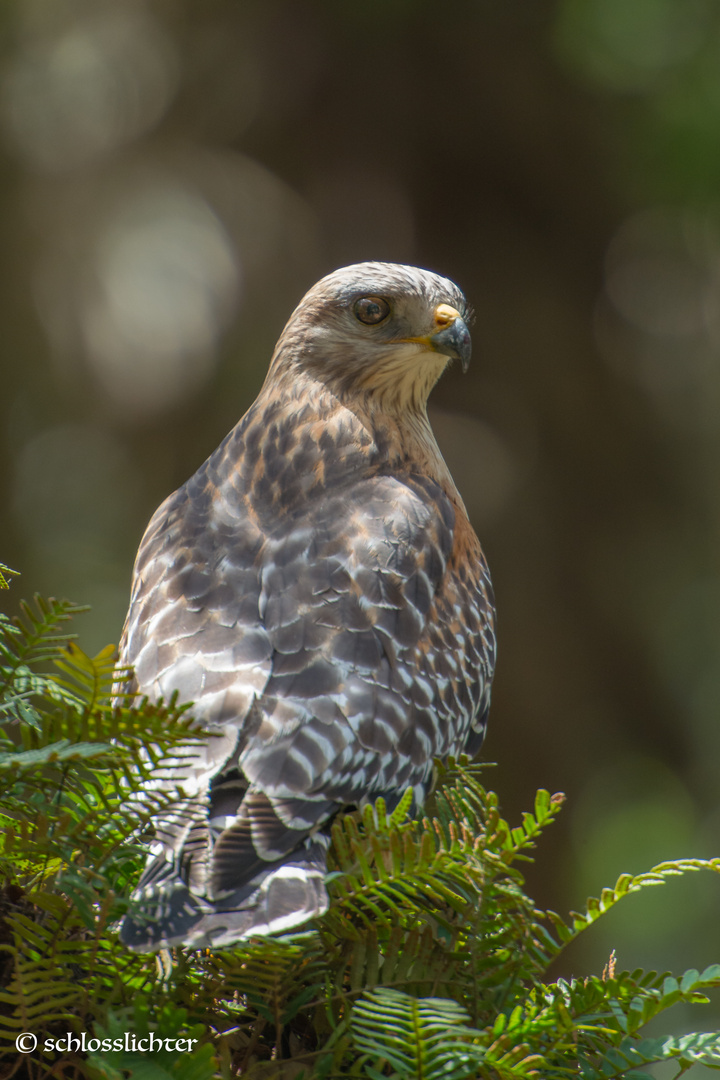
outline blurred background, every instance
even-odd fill
[[[567,792],[568,806],[527,873],[537,902],[565,913],[625,872],[640,872],[666,857],[720,855],[720,565],[720,8],[711,0],[365,0],[363,4],[296,0],[3,0],[0,94],[0,415],[0,558],[23,573],[5,605],[39,590],[93,605],[78,625],[81,646],[92,652],[120,637],[136,545],[155,506],[194,471],[252,402],[285,319],[308,286],[334,267],[367,258],[417,263],[456,279],[476,308],[473,364],[466,378],[454,367],[432,394],[433,425],[491,563],[499,609],[500,655],[486,756],[500,766],[487,775],[510,818],[530,806],[537,786]],[[720,960],[720,879],[693,876],[626,901],[563,959],[562,974],[600,972],[614,946],[620,968],[700,966]],[[708,1029],[720,1021],[711,1009],[686,1021]]]

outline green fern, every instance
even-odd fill
[[[409,819],[410,792],[389,815],[383,800],[335,820],[327,881],[331,902],[329,912],[298,932],[213,953],[176,950],[159,958],[131,953],[119,943],[116,930],[141,869],[153,819],[182,797],[181,790],[160,792],[146,783],[203,736],[184,707],[124,698],[113,705],[111,693],[127,674],[115,671],[112,647],[89,658],[72,638],[69,621],[83,610],[69,602],[37,600],[14,622],[0,615],[0,875],[7,882],[0,891],[0,1057],[29,1076],[98,1080],[207,1080],[240,1076],[254,1080],[335,1080],[339,1077],[512,1080],[531,1078],[641,1079],[653,1062],[672,1062],[679,1076],[694,1064],[720,1068],[720,1037],[716,1032],[648,1040],[641,1035],[646,1024],[679,1002],[695,1005],[720,983],[720,965],[676,977],[638,971],[551,982],[545,973],[564,948],[626,896],[686,873],[720,871],[720,859],[663,862],[644,875],[625,875],[568,919],[538,909],[524,891],[522,870],[564,799],[540,790],[532,810],[512,827],[500,815],[497,798],[482,785],[485,768],[462,760],[438,763],[438,785],[422,819]],[[195,1038],[193,1049],[180,1055],[163,1049],[150,1056],[122,1043],[125,1034]],[[22,1030],[38,1034],[38,1049],[20,1062],[13,1043]],[[98,1040],[88,1049],[52,1050],[68,1031]],[[1,588],[11,574],[0,566]]]
[[[10,589],[10,577],[18,575],[18,572],[14,570],[2,563],[0,563],[0,589]]]
[[[484,1055],[482,1048],[472,1041],[482,1033],[467,1026],[468,1014],[456,1001],[433,998],[415,998],[397,991],[383,988],[365,994],[357,1003],[353,1011],[352,1030],[355,1044],[358,1050],[377,1065],[388,1064],[399,1078],[418,1078],[424,1080],[460,1080],[475,1075]],[[384,1075],[375,1067],[366,1066],[366,1074],[376,1080]]]

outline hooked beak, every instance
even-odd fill
[[[427,343],[431,349],[449,357],[460,360],[463,372],[467,372],[471,356],[472,347],[470,333],[467,325],[456,309],[446,304],[440,304],[436,309],[434,314],[436,324],[439,328],[436,332],[428,336]]]

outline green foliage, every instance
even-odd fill
[[[401,1076],[419,1076],[429,1080],[460,1080],[475,1075],[484,1056],[482,1048],[472,1038],[483,1036],[481,1032],[466,1026],[468,1013],[452,999],[417,998],[383,987],[365,994],[357,1003],[353,1011],[351,1026],[356,1047],[378,1063],[386,1062]],[[366,1074],[376,1080],[385,1075],[374,1067],[366,1066]]]
[[[625,875],[567,920],[537,909],[524,890],[521,867],[562,806],[562,797],[539,791],[533,810],[514,828],[501,818],[496,796],[481,785],[481,767],[462,760],[439,764],[436,792],[420,820],[408,819],[409,793],[391,815],[382,800],[334,821],[327,882],[332,904],[326,915],[294,935],[250,941],[232,950],[135,956],[119,943],[116,930],[141,867],[153,815],[183,793],[160,794],[149,782],[170,758],[201,737],[182,707],[124,700],[111,704],[114,650],[87,658],[66,630],[79,609],[65,602],[36,600],[15,623],[0,615],[0,873],[6,883],[0,894],[0,1052],[19,1076],[126,1080],[207,1080],[238,1075],[265,1080],[353,1077],[438,1080],[583,1077],[587,1080],[645,1077],[653,1062],[671,1062],[678,1077],[695,1063],[720,1069],[720,1033],[643,1038],[644,1025],[675,1004],[703,1002],[720,981],[720,964],[675,977],[639,971],[616,973],[612,962],[603,974],[570,981],[548,979],[547,971],[564,947],[625,896],[689,871],[720,871],[720,859],[667,862],[640,876]],[[34,1032],[39,1042],[34,1052],[19,1056],[14,1042],[21,1032]],[[137,1043],[154,1037],[152,1051]]]

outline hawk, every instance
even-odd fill
[[[456,285],[431,271],[370,261],[334,271],[308,291],[281,334],[257,400],[208,460],[155,512],[139,548],[119,660],[134,672],[126,690],[155,700],[177,694],[209,737],[160,782],[182,793],[157,826],[136,896],[137,910],[125,917],[120,936],[134,949],[224,947],[249,936],[286,931],[328,908],[324,877],[331,819],[342,809],[384,797],[391,808],[409,787],[420,807],[432,782],[433,758],[478,750],[484,736],[495,657],[495,614],[490,576],[480,545],[430,427],[426,410],[427,396],[452,357],[467,368],[471,350],[466,300]]]

